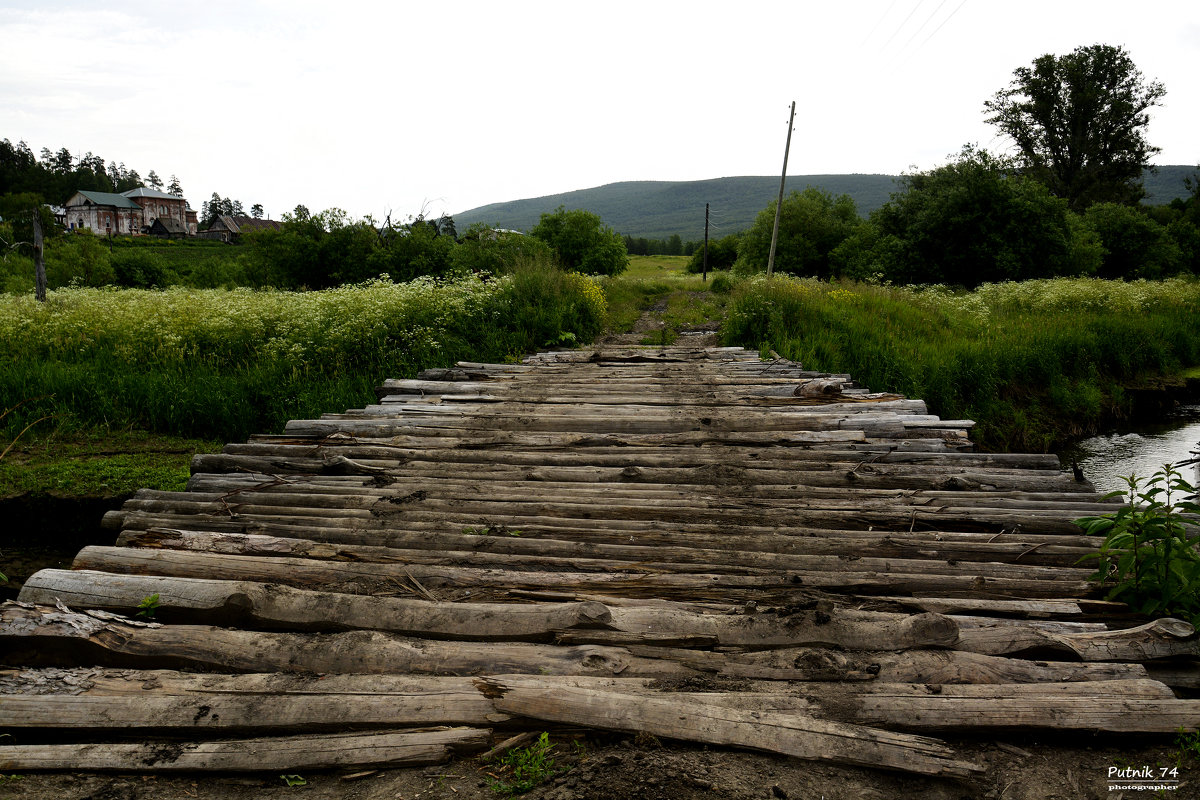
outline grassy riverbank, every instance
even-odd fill
[[[38,305],[29,295],[0,298],[0,401],[9,411],[1,432],[11,441],[26,425],[45,417],[38,429],[129,429],[205,439],[238,440],[256,432],[279,431],[286,420],[373,403],[375,387],[387,377],[410,377],[425,368],[452,364],[458,360],[506,361],[543,347],[591,340],[601,329],[605,313],[603,292],[589,277],[545,269],[527,269],[499,279],[466,278],[444,283],[424,279],[401,285],[382,281],[318,292],[171,289],[167,291],[68,289],[52,293],[48,303]]]
[[[979,423],[971,437],[982,447],[993,450],[1048,451],[1074,437],[1089,434],[1130,410],[1129,388],[1158,383],[1200,363],[1200,330],[1195,323],[1200,306],[1200,283],[1190,280],[1120,282],[1089,279],[1059,279],[982,286],[974,292],[953,292],[940,287],[917,289],[775,277],[751,279],[737,286],[723,326],[726,343],[772,349],[813,369],[850,373],[856,380],[876,390],[897,392],[926,400],[932,412],[946,418],[972,418]]]

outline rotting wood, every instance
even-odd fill
[[[611,611],[600,602],[522,604],[450,603],[299,590],[282,585],[241,581],[120,575],[88,571],[42,570],[26,581],[19,598],[24,602],[48,605],[58,601],[70,606],[135,614],[143,597],[157,595],[156,615],[164,619],[262,629],[307,630],[375,629],[440,639],[502,641],[549,641],[555,632],[570,628],[606,625],[611,621]]]
[[[515,589],[549,589],[677,599],[755,601],[787,604],[801,587],[860,594],[905,592],[950,593],[976,597],[997,596],[1061,597],[1065,594],[1086,595],[1095,591],[1079,576],[1049,576],[1045,578],[994,577],[966,569],[962,574],[887,573],[866,571],[790,570],[778,574],[668,573],[650,571],[590,572],[516,571],[468,567],[340,562],[298,558],[237,556],[213,553],[88,546],[79,552],[72,569],[201,579],[215,571],[231,579],[284,584],[300,588],[327,587],[337,592],[388,593],[401,578],[414,576],[428,587],[465,592],[463,598],[480,591],[499,592]]]
[[[56,744],[0,746],[0,771],[87,770],[132,772],[163,771],[288,771],[371,766],[405,766],[441,763],[454,754],[482,749],[490,745],[490,729],[447,728],[419,731],[332,734],[197,742],[162,741],[139,744]]]
[[[738,746],[801,758],[943,776],[966,777],[982,771],[983,767],[953,758],[952,750],[936,740],[840,723],[833,723],[795,714],[742,711],[691,699],[684,695],[663,699],[576,688],[553,688],[540,681],[508,677],[480,679],[481,692],[493,697],[497,708],[514,714],[561,723],[580,724],[603,729],[637,732],[710,744]]]

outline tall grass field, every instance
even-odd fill
[[[125,428],[225,440],[243,439],[251,433],[279,431],[286,421],[373,403],[375,387],[387,377],[409,377],[428,367],[452,365],[457,360],[507,361],[541,348],[591,340],[602,328],[606,311],[603,290],[588,276],[532,267],[501,278],[470,277],[444,282],[425,278],[402,284],[382,280],[317,292],[182,289],[154,290],[71,288],[54,291],[44,305],[27,295],[0,295],[0,410],[9,410],[0,426],[8,441],[41,417],[43,425]]]
[[[724,336],[727,343],[773,350],[812,369],[847,373],[873,390],[896,392],[926,400],[932,412],[946,418],[969,418],[979,422],[971,438],[987,450],[1045,451],[1096,428],[1127,410],[1126,388],[1200,364],[1200,282],[1190,279],[1124,282],[1089,279],[1062,279],[986,285],[973,292],[954,292],[941,287],[920,288],[830,283],[779,276],[746,280],[736,287],[727,309]]]

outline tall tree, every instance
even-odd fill
[[[159,190],[163,190],[163,184],[160,178],[154,170],[151,170],[146,178],[146,183],[148,187]]]
[[[251,206],[251,216],[256,219],[261,219],[264,214],[264,210],[262,204],[256,203]]]
[[[1146,81],[1123,48],[1099,44],[1078,48],[1066,56],[1042,55],[1029,67],[1015,69],[1013,82],[984,104],[990,122],[1016,142],[1023,170],[1049,187],[1053,193],[1066,199],[1073,209],[1082,209],[1095,202],[1137,202],[1145,194],[1140,180],[1150,158],[1161,150],[1150,145],[1145,135],[1150,109],[1159,104],[1166,90],[1158,81]]]
[[[180,183],[176,176],[172,174],[170,182],[167,190],[170,194],[182,197],[183,195],[183,191]]]

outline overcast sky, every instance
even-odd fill
[[[263,206],[273,218],[301,203],[315,211],[336,205],[356,217],[464,211],[488,203],[545,195],[627,180],[696,180],[726,176],[779,174],[790,101],[798,103],[788,174],[891,173],[937,166],[968,141],[998,151],[1008,146],[984,120],[983,103],[1037,56],[1097,43],[1124,46],[1145,76],[1166,85],[1164,105],[1153,112],[1148,139],[1162,149],[1157,164],[1200,163],[1200,3],[1195,0],[899,0],[756,2],[624,2],[405,2],[250,0],[183,3],[141,0],[70,2],[0,0],[0,138],[116,160],[139,172],[178,177],[193,208],[214,193]]]

